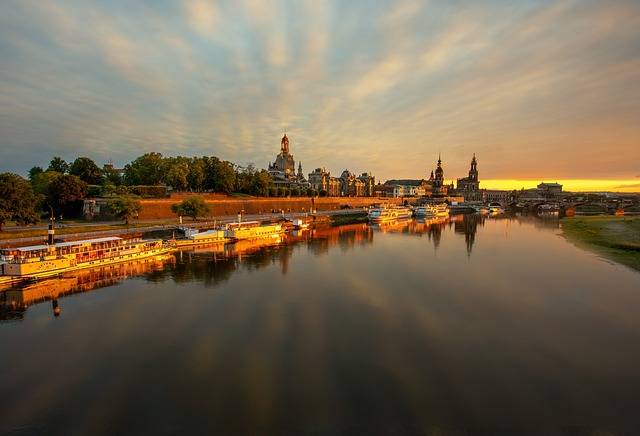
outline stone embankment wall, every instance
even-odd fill
[[[227,197],[217,194],[203,194],[202,196],[211,209],[211,216],[236,215],[241,209],[246,214],[260,214],[283,210],[287,212],[305,212],[310,210],[312,206],[312,199],[308,197],[276,198],[239,198]],[[319,197],[314,199],[314,207],[318,210],[333,210],[340,209],[344,204],[353,207],[363,207],[378,203],[384,203],[399,204],[401,200],[397,198],[381,198],[359,197],[354,198],[344,197]],[[138,219],[155,219],[174,218],[175,214],[171,210],[171,205],[180,202],[191,194],[174,194],[170,198],[156,199],[141,199],[142,209]]]

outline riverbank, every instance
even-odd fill
[[[590,216],[588,217],[580,217],[564,218],[561,222],[563,234],[567,239],[576,245],[596,252],[606,258],[640,271],[640,217]]]

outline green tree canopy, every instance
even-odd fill
[[[52,207],[56,214],[64,213],[73,215],[77,213],[77,203],[85,197],[87,192],[87,183],[83,181],[78,177],[74,175],[60,175],[52,180],[48,185],[46,201],[48,205]]]
[[[203,198],[199,196],[192,196],[185,199],[180,203],[175,204],[171,206],[173,212],[179,215],[191,217],[194,221],[199,217],[207,216],[210,212],[210,208],[205,202]]]
[[[204,189],[205,175],[205,164],[202,158],[193,158],[189,164],[188,185],[189,189],[196,191],[201,191]]]
[[[183,191],[188,188],[188,178],[190,170],[189,166],[190,160],[189,158],[179,156],[179,157],[165,159],[165,182],[176,190]]]
[[[161,153],[151,152],[152,153],[147,153],[137,158],[131,163],[126,165],[124,171],[124,176],[127,183],[131,185],[160,185],[164,180],[164,171],[165,167],[163,158]]]
[[[29,171],[29,181],[31,182],[40,174],[44,172],[44,171],[42,168],[38,166],[33,166]]]
[[[78,177],[87,184],[100,185],[103,179],[102,172],[92,159],[85,157],[79,157],[74,160],[69,169],[69,173]]]
[[[140,201],[134,197],[128,196],[120,196],[110,201],[109,204],[111,210],[115,216],[125,221],[126,224],[129,224],[129,222],[132,218],[137,217],[142,208]]]
[[[0,176],[0,232],[4,223],[10,220],[14,220],[21,224],[28,224],[35,223],[39,220],[39,215],[36,209],[39,202],[38,195],[34,193],[31,184],[20,176],[12,173],[2,173]]]
[[[56,156],[51,159],[48,169],[47,167],[47,171],[51,171],[63,174],[67,173],[69,170],[69,165],[65,160],[58,156]]]

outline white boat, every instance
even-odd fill
[[[440,217],[444,217],[449,215],[449,209],[446,203],[442,203],[438,204],[425,204],[414,209],[415,217],[421,218]]]
[[[411,218],[412,216],[412,211],[409,207],[401,206],[379,206],[381,207],[370,208],[368,215],[368,219],[374,223],[378,223],[395,220]]]
[[[505,211],[499,203],[491,203],[489,206],[489,213],[492,215],[496,215],[503,214]]]

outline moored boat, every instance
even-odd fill
[[[449,209],[446,203],[441,203],[439,204],[426,204],[416,207],[414,211],[416,217],[421,218],[440,217],[444,217],[449,215]]]
[[[56,275],[64,272],[134,260],[166,253],[170,251],[170,247],[164,244],[162,240],[125,239],[118,237],[105,237],[101,238],[10,248],[0,250],[0,257],[5,262],[2,266],[2,275],[13,280],[21,278],[40,278]]]
[[[284,228],[279,224],[262,224],[258,221],[244,221],[240,222],[236,222],[227,224],[225,230],[225,237],[231,240],[255,239],[264,238],[277,238],[284,232]]]
[[[199,232],[196,230],[188,228],[182,228],[185,235],[185,239],[176,239],[171,242],[177,247],[182,247],[207,244],[223,243],[229,241],[229,239],[225,234],[225,229],[215,229]]]
[[[413,212],[409,207],[401,206],[381,206],[379,207],[371,208],[368,214],[368,218],[371,222],[376,223],[395,220],[411,218]]]

